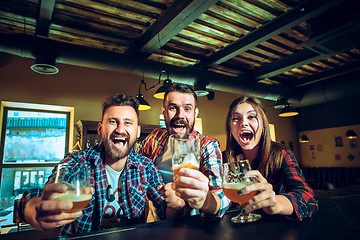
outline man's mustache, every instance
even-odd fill
[[[110,137],[112,139],[118,137],[123,137],[129,139],[130,138],[129,134],[125,133],[119,133],[115,132],[111,134]]]
[[[177,124],[182,124],[187,128],[189,127],[188,122],[183,119],[173,119],[170,121],[170,125],[173,127]]]

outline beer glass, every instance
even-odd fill
[[[172,156],[172,168],[174,179],[181,174],[179,172],[181,168],[188,168],[192,169],[199,170],[201,154],[200,148],[201,148],[201,134],[171,134],[170,137],[170,144]],[[189,187],[183,184],[176,183],[178,187]]]
[[[80,211],[84,209],[88,205],[92,198],[91,188],[88,167],[86,164],[82,165],[76,164],[74,165],[66,163],[61,163],[56,166],[56,170],[55,183],[61,183],[67,185],[67,191],[64,193],[56,193],[52,196],[54,200],[63,200],[72,201],[73,205],[72,209],[68,210],[63,210],[63,212],[71,213]]]
[[[239,194],[239,190],[243,188],[256,182],[256,179],[253,177],[244,177],[244,173],[251,170],[250,164],[249,164],[248,160],[242,160],[238,161],[230,162],[223,164],[223,177],[222,186],[224,194],[232,201],[239,204],[241,208],[249,202],[249,200],[253,198],[257,193],[257,191],[252,192],[244,194]],[[253,222],[261,218],[261,214],[247,213],[242,208],[239,215],[231,219],[232,222],[237,223],[242,223]]]

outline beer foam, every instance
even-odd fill
[[[58,194],[54,195],[53,199],[56,200],[63,200],[75,202],[84,201],[88,200],[92,198],[92,194],[84,194],[78,195],[75,193],[69,193],[65,194]]]
[[[197,167],[199,166],[198,160],[197,162],[196,155],[194,153],[191,153],[187,154],[184,158],[183,163],[189,163],[194,166],[198,166]]]

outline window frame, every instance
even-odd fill
[[[73,144],[74,130],[74,107],[52,105],[40,104],[17,102],[1,101],[0,124],[0,174],[0,178],[2,183],[3,170],[6,169],[11,169],[11,168],[15,170],[23,168],[35,168],[39,167],[44,168],[53,167],[57,165],[57,162],[45,163],[47,162],[33,163],[4,163],[4,151],[5,139],[7,124],[2,124],[7,122],[7,114],[8,110],[15,110],[32,111],[45,112],[62,113],[66,113],[67,115],[66,137],[65,154],[70,152]],[[2,188],[1,183],[0,188]],[[43,180],[46,182],[46,179]]]

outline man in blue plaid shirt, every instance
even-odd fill
[[[169,134],[178,134],[199,133],[193,129],[199,110],[197,106],[197,97],[192,88],[183,84],[178,84],[170,87],[165,93],[162,110],[166,125],[166,129],[162,128],[156,129],[146,137],[137,149],[139,153],[152,159],[159,170],[166,184],[164,189],[170,189],[172,185],[173,179],[171,172],[171,155],[169,139]],[[218,141],[216,139],[206,136],[202,136],[201,149],[200,171],[187,168],[182,168],[180,172],[182,176],[176,179],[175,183],[178,182],[190,186],[190,188],[176,187],[177,195],[186,201],[188,213],[192,215],[199,214],[210,216],[222,217],[230,205],[230,201],[224,194],[222,188],[222,155]]]
[[[25,221],[31,224],[34,228],[42,230],[51,229],[62,226],[62,235],[88,232],[94,230],[145,222],[145,208],[146,198],[150,199],[156,208],[158,216],[162,219],[175,217],[185,204],[183,200],[176,196],[174,191],[166,190],[167,203],[158,189],[164,184],[158,171],[151,160],[133,151],[133,147],[140,134],[138,103],[131,97],[121,94],[106,99],[103,105],[102,121],[98,124],[98,132],[102,139],[102,144],[86,150],[68,154],[61,162],[75,166],[72,170],[77,171],[77,166],[88,165],[90,170],[90,180],[92,188],[92,198],[88,206],[82,211],[74,213],[66,213],[62,211],[72,208],[73,202],[69,201],[52,199],[54,193],[65,193],[66,185],[59,183],[55,183],[55,169],[49,178],[47,184],[41,189],[35,189],[24,193],[19,206],[19,216]]]

